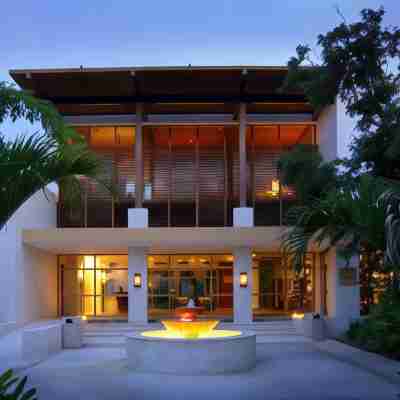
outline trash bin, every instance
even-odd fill
[[[66,317],[62,326],[63,348],[67,349],[78,348],[82,348],[82,334],[81,317]]]
[[[305,317],[303,321],[304,336],[316,341],[320,341],[325,339],[325,322],[323,318],[318,314],[308,315],[306,319]]]

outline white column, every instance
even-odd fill
[[[148,323],[148,294],[147,271],[147,248],[129,247],[128,252],[128,321],[136,323]],[[134,274],[138,272],[141,276],[142,284],[140,288],[134,286]]]
[[[252,264],[252,250],[249,248],[233,248],[234,264],[233,274],[234,278],[234,297],[233,301],[234,311],[234,323],[252,323],[252,289],[253,285]],[[240,287],[240,273],[247,273],[248,281],[247,287]]]
[[[128,228],[148,228],[149,223],[148,222],[149,218],[148,213],[148,209],[144,208],[132,208],[128,209]]]
[[[239,162],[240,166],[239,170],[240,190],[240,207],[246,207],[247,203],[247,190],[248,186],[247,179],[247,160],[246,137],[247,120],[246,109],[246,103],[240,103],[239,114]]]
[[[136,175],[135,200],[135,208],[142,208],[143,203],[144,189],[144,173],[143,150],[143,103],[136,103],[136,115],[135,138],[135,153]]]
[[[357,319],[360,315],[360,293],[358,281],[358,267],[359,261],[358,257],[352,257],[349,267],[355,269],[355,280],[353,285],[348,285],[340,279],[341,269],[345,268],[346,264],[345,260],[341,258],[335,249],[331,249],[326,255],[327,273],[326,281],[327,289],[327,323],[328,331],[331,336],[336,336],[344,333],[347,329],[351,321]]]

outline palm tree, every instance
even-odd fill
[[[380,204],[385,208],[385,230],[386,236],[385,259],[387,264],[395,266],[400,266],[400,192],[398,188],[394,188],[386,191],[382,194],[379,200]]]
[[[80,192],[78,176],[85,176],[99,180],[95,177],[99,171],[99,164],[97,160],[77,133],[65,125],[62,118],[51,104],[45,101],[37,99],[27,92],[18,90],[11,85],[0,81],[0,124],[8,117],[13,121],[21,117],[31,122],[40,122],[44,130],[42,134],[37,133],[30,136],[19,136],[13,141],[6,141],[0,134],[0,230],[20,206],[35,193],[41,189],[45,189],[50,182],[57,182],[63,189],[63,193],[69,193],[71,199]]]
[[[365,175],[358,178],[351,184],[337,188],[328,192],[320,198],[311,200],[305,205],[294,207],[287,213],[287,220],[288,228],[283,237],[283,248],[285,252],[294,256],[296,266],[301,266],[303,258],[312,241],[321,249],[327,249],[333,246],[340,246],[343,255],[348,261],[352,255],[363,252],[368,253],[384,250],[384,207],[376,202],[386,187],[383,182],[369,176]]]
[[[376,201],[387,187],[385,183],[368,175],[364,175],[346,184],[331,190],[319,198],[312,199],[305,205],[294,207],[287,213],[287,223],[289,227],[284,234],[282,246],[284,252],[293,258],[294,264],[298,271],[302,269],[304,257],[313,241],[323,252],[336,245],[340,255],[349,263],[352,256],[362,254],[362,268],[360,267],[360,278],[363,294],[365,311],[368,310],[373,298],[373,288],[376,283],[373,272],[383,272],[382,260],[385,243],[384,220],[384,206]]]

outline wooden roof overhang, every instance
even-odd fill
[[[47,69],[11,70],[10,74],[21,88],[32,91],[38,97],[52,101],[63,115],[108,114],[134,114],[137,101],[144,103],[144,112],[152,114],[219,113],[235,113],[239,102],[248,102],[248,113],[297,114],[314,112],[303,93],[293,91],[283,92],[279,91],[287,73],[287,67],[259,67],[255,66],[221,67],[144,67],[106,68]]]

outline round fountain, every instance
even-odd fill
[[[220,321],[214,320],[197,320],[197,315],[201,312],[200,308],[194,306],[193,302],[190,302],[187,307],[177,309],[178,320],[169,320],[161,321],[165,329],[146,331],[136,334],[127,334],[126,345],[129,368],[142,372],[167,373],[184,375],[207,374],[217,374],[247,371],[255,366],[256,358],[256,333],[245,332],[234,330],[221,330],[215,329]]]

